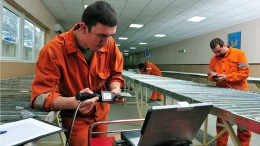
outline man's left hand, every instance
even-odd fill
[[[218,77],[214,79],[217,81],[226,81],[226,75],[222,74],[218,74]]]
[[[124,103],[124,98],[115,98],[114,101],[110,102],[111,104],[116,103]],[[116,87],[110,91],[115,94],[120,94],[121,92],[121,88],[120,87]]]

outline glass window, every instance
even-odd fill
[[[18,16],[9,10],[7,8],[3,7],[3,11],[2,28],[2,56],[7,57],[17,57],[18,53],[18,34],[19,30],[18,26],[19,22],[19,16]]]
[[[35,28],[35,48],[34,46],[35,52],[35,59],[36,61],[39,55],[40,51],[40,50],[43,46],[44,40],[44,33],[40,28],[36,27]]]
[[[44,29],[41,28],[29,18],[24,14],[18,11],[10,5],[6,3],[3,3],[3,6],[0,2],[1,9],[0,7],[0,12],[1,20],[2,24],[0,28],[0,36],[2,39],[2,41],[0,41],[0,60],[7,60],[33,62],[37,60],[40,51],[44,44]]]
[[[24,20],[24,24],[23,39],[23,59],[26,60],[33,60],[33,52],[34,38],[33,40],[34,36],[34,27],[32,23],[26,20]]]

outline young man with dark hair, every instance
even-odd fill
[[[220,87],[225,87],[237,89],[242,90],[248,90],[248,86],[247,79],[249,75],[249,68],[246,56],[243,51],[232,47],[225,44],[224,41],[219,38],[214,38],[210,43],[211,50],[216,54],[212,56],[208,69],[209,69],[208,76],[209,80],[216,82],[216,85]],[[248,130],[242,127],[238,126],[237,133],[238,138],[241,144],[241,146],[249,146],[250,144],[251,135],[251,131]],[[228,136],[228,132],[225,132],[224,134],[220,136],[217,140],[217,146],[227,146]],[[219,133],[224,129],[224,125],[221,119],[217,117],[217,123],[216,130],[217,128],[217,133]]]
[[[47,111],[61,111],[62,125],[65,129],[69,130],[71,125],[72,118],[79,101],[74,97],[78,92],[91,94],[105,90],[109,90],[115,93],[120,93],[124,82],[122,78],[123,60],[121,54],[112,37],[116,32],[118,21],[116,12],[112,6],[106,2],[102,1],[97,1],[97,2],[90,4],[84,11],[81,22],[77,24],[70,30],[62,34],[58,35],[42,48],[36,66],[36,75],[32,85],[32,92],[31,101],[32,107],[46,110]],[[106,102],[97,102],[99,98],[96,97],[83,101],[79,108],[73,128],[69,145],[74,146],[88,146],[88,133],[89,125],[97,121],[108,120],[108,115],[110,108],[110,103]],[[107,124],[94,127],[93,131],[107,131]],[[106,134],[97,134],[93,137],[106,137]],[[116,102],[123,102],[123,99],[116,99]],[[65,133],[68,139],[68,131]]]

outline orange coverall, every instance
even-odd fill
[[[141,74],[147,74],[159,76],[162,76],[160,69],[156,66],[150,62],[146,61],[148,62],[145,62],[146,71],[145,69],[145,71],[141,71]],[[162,94],[156,91],[153,91],[153,92],[150,98],[151,100],[155,100],[157,99],[161,100],[162,98]]]
[[[249,75],[249,68],[248,64],[247,59],[244,53],[240,50],[229,46],[229,50],[223,58],[219,57],[215,55],[212,57],[209,66],[209,73],[211,72],[215,72],[218,74],[225,74],[226,76],[226,81],[217,81],[216,84],[217,86],[224,87],[232,88],[242,90],[248,90],[248,87],[247,78]],[[238,138],[241,144],[241,146],[249,146],[250,141],[251,137],[251,131],[248,130],[238,126],[237,133]],[[228,131],[221,136],[217,139],[217,146],[227,146],[228,136]],[[219,118],[217,118],[217,125],[216,127],[217,133],[221,132],[224,127],[222,120]]]
[[[108,87],[111,82],[119,82],[123,87],[124,81],[122,78],[123,60],[120,52],[114,40],[111,38],[107,46],[102,48],[100,52],[93,52],[91,62],[92,63],[88,64],[73,38],[73,31],[79,27],[79,25],[75,25],[71,30],[65,33],[58,35],[52,40],[41,50],[36,66],[36,75],[32,85],[31,105],[39,99],[37,98],[43,97],[42,103],[36,106],[38,108],[42,108],[48,111],[54,110],[51,103],[59,96],[70,97],[74,96],[84,88],[89,88],[94,92],[110,89]],[[78,114],[75,121],[71,137],[71,145],[76,146],[88,146],[88,131],[89,125],[96,121],[107,120],[110,109],[109,103],[103,102],[98,102],[90,113],[86,115],[82,115]],[[65,110],[60,112],[62,120],[62,126],[66,129],[70,128],[71,121],[75,110]],[[107,131],[107,125],[96,126],[93,131]],[[94,137],[106,137],[106,135],[94,135]],[[68,130],[66,133],[68,137]]]

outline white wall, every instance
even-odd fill
[[[260,42],[259,44],[260,40],[260,17],[258,20],[257,18],[256,25],[256,39],[255,37],[256,42],[255,55],[254,54],[255,58],[254,58],[258,64],[260,61],[259,62],[260,56],[259,58],[260,54]]]
[[[208,64],[210,59],[213,54],[210,48],[209,44],[212,39],[218,37],[227,43],[227,35],[230,33],[241,31],[241,50],[243,50],[247,56],[249,63],[260,63],[260,57],[258,57],[260,54],[260,44],[258,43],[260,40],[260,19],[256,19],[251,21],[250,21],[219,30],[184,40],[171,44],[158,48],[151,50],[151,56],[150,61],[156,64]],[[130,57],[129,64],[131,65],[138,64],[135,62],[143,62],[144,58],[143,53],[136,54]],[[184,49],[187,51],[184,53],[179,53],[178,50],[180,49]]]

